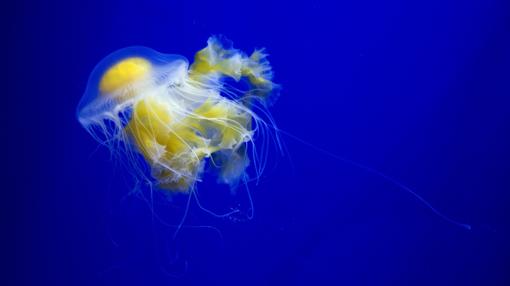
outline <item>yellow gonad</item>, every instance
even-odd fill
[[[272,83],[271,68],[262,50],[256,50],[249,56],[233,48],[230,42],[218,37],[210,37],[207,47],[196,53],[194,62],[189,68],[186,58],[176,55],[162,54],[146,47],[131,47],[113,53],[100,62],[91,74],[86,91],[78,107],[77,115],[80,122],[92,136],[126,162],[136,176],[155,184],[161,189],[176,192],[189,192],[199,180],[207,161],[218,173],[219,182],[234,185],[244,176],[251,157],[257,177],[264,167],[268,136],[275,127],[268,128],[272,121],[266,109],[269,103],[274,100],[276,85]],[[247,88],[242,91],[225,83],[227,77],[237,81],[245,80]],[[257,133],[262,135],[262,151],[257,152],[253,141]]]

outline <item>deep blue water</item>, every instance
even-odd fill
[[[505,0],[473,1],[235,1],[19,1],[3,7],[4,80],[2,120],[4,151],[3,217],[8,261],[6,285],[510,285],[510,207],[510,10]],[[371,172],[341,161],[283,134],[290,155],[282,156],[274,151],[260,184],[250,184],[256,211],[253,220],[233,222],[204,215],[195,205],[191,207],[189,224],[212,226],[208,228],[184,228],[176,240],[172,239],[173,230],[154,219],[146,203],[136,195],[128,195],[133,186],[126,171],[111,161],[108,151],[99,147],[75,119],[75,110],[93,67],[110,52],[131,45],[144,45],[165,53],[176,53],[191,58],[211,34],[222,34],[231,39],[236,47],[249,52],[255,47],[266,47],[275,73],[275,82],[282,85],[281,96],[271,111],[280,128],[322,149],[375,169],[412,188],[446,216],[474,226],[471,232],[446,222],[408,193]],[[229,207],[229,194],[212,181],[201,184],[207,206]],[[182,203],[155,196],[157,212],[169,221]]]

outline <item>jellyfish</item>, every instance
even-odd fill
[[[442,213],[415,191],[399,181],[374,168],[340,156],[278,128],[267,109],[277,100],[280,86],[272,82],[272,70],[263,49],[256,49],[249,56],[241,51],[233,48],[232,42],[221,36],[213,36],[208,39],[207,46],[195,54],[193,62],[190,66],[185,57],[173,54],[164,54],[146,47],[130,47],[114,52],[101,61],[92,72],[84,94],[78,105],[77,117],[82,126],[102,145],[106,146],[117,159],[122,162],[138,181],[143,181],[169,195],[194,194],[199,207],[211,214],[216,214],[202,207],[195,192],[197,183],[201,181],[206,165],[217,173],[217,182],[228,185],[233,191],[241,180],[248,182],[247,167],[253,166],[255,180],[260,178],[266,164],[269,146],[275,146],[283,153],[279,134],[283,134],[325,155],[372,174],[410,194],[443,220],[469,230],[471,225],[459,222]],[[244,84],[243,88],[232,85],[231,82]],[[234,211],[223,214],[228,217]]]
[[[247,177],[247,167],[252,164],[257,178],[264,169],[270,130],[273,122],[267,108],[276,100],[279,86],[272,82],[272,71],[264,49],[255,49],[250,56],[233,47],[230,41],[219,35],[208,38],[207,46],[195,54],[193,62],[190,66],[185,57],[173,54],[163,54],[149,48],[140,46],[124,48],[109,55],[98,64],[91,74],[84,94],[77,108],[77,117],[82,126],[102,145],[106,146],[124,164],[138,180],[143,180],[170,194],[191,193],[201,179],[206,165],[216,172],[218,182],[234,187],[242,179]],[[255,145],[255,138],[261,138],[260,149]]]

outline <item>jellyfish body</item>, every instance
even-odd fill
[[[262,50],[256,50],[249,56],[233,48],[230,42],[218,37],[210,37],[207,47],[196,53],[192,66],[183,56],[162,54],[146,47],[131,47],[113,53],[98,64],[91,75],[84,95],[78,106],[77,117],[81,124],[94,138],[107,147],[124,162],[136,177],[153,182],[161,189],[176,192],[189,192],[201,178],[206,161],[218,172],[218,182],[235,185],[244,174],[250,162],[249,154],[257,155],[253,144],[256,133],[269,125],[254,109],[263,110],[273,100],[277,86],[272,81],[271,68]],[[224,80],[228,78],[246,81],[248,88],[244,91],[228,86]],[[257,174],[264,167],[259,158],[252,158],[258,163]],[[248,144],[253,145],[252,152],[248,152]]]

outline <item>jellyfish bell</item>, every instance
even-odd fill
[[[187,59],[179,55],[163,54],[149,48],[141,46],[135,46],[118,50],[112,53],[99,62],[93,70],[89,78],[85,92],[78,105],[77,110],[77,117],[80,123],[86,128],[90,125],[107,118],[111,119],[115,119],[115,114],[123,111],[127,108],[132,106],[137,96],[144,95],[141,91],[152,86],[156,86],[158,82],[167,79],[171,81],[175,81],[182,80],[187,72],[188,64]]]
[[[197,52],[192,66],[183,56],[163,54],[146,47],[131,47],[114,52],[99,63],[90,76],[85,93],[78,106],[77,115],[79,122],[98,141],[120,157],[136,177],[152,183],[160,189],[173,193],[189,193],[201,179],[206,163],[217,172],[218,182],[233,186],[247,176],[246,170],[252,161],[257,177],[264,167],[267,142],[268,126],[272,121],[266,109],[258,105],[265,106],[278,86],[272,83],[271,68],[263,52],[257,49],[249,56],[225,44],[220,38],[211,37],[206,48]],[[226,77],[238,81],[245,79],[249,88],[242,91],[224,84]],[[262,151],[258,151],[253,141],[257,133],[261,134],[263,145]]]

